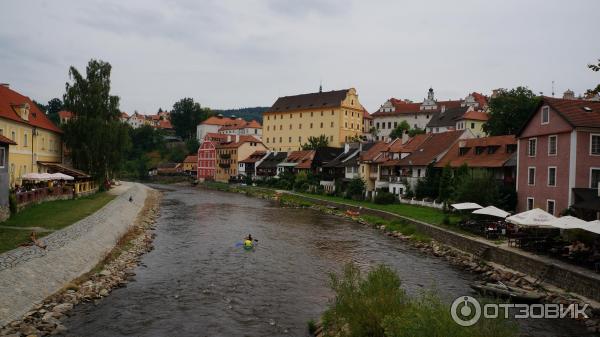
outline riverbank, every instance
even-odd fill
[[[47,248],[43,249],[36,246],[20,248],[0,255],[0,260],[13,257],[12,265],[0,269],[0,325],[5,327],[0,331],[0,335],[20,334],[25,335],[41,335],[63,332],[64,328],[59,321],[76,303],[90,301],[108,295],[112,288],[124,285],[131,275],[126,272],[135,265],[140,255],[151,248],[151,235],[145,231],[151,227],[158,210],[159,193],[143,185],[132,183],[127,183],[119,189],[120,195],[97,212],[65,229],[53,233],[42,239]]]
[[[304,196],[289,192],[257,188],[210,185],[204,187],[246,194],[252,196],[277,200],[285,206],[298,207],[309,207],[325,213],[346,217],[369,226],[376,227],[386,235],[400,239],[416,247],[425,253],[433,255],[478,275],[481,280],[493,282],[501,281],[510,286],[527,290],[534,290],[542,292],[546,303],[575,304],[589,303],[598,308],[598,303],[584,297],[575,295],[556,286],[567,284],[585,290],[577,293],[594,294],[599,290],[598,283],[595,283],[595,274],[586,279],[578,279],[579,271],[556,265],[514,250],[503,250],[502,246],[477,238],[470,237],[410,218],[384,211],[366,208],[361,209],[361,216],[351,216],[346,211],[358,211],[357,207],[353,205]],[[587,311],[593,317],[585,322],[589,331],[600,332],[600,324],[597,320],[598,313],[597,309]],[[552,279],[555,274],[569,283],[552,282],[550,285],[544,277]],[[544,275],[535,275],[541,271]],[[509,262],[500,263],[495,261]]]

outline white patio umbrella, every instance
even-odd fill
[[[600,234],[600,220],[595,220],[593,221],[587,222],[586,225],[583,226],[582,229],[592,232],[596,234]]]
[[[43,174],[31,172],[26,174],[21,177],[22,180],[27,180],[42,181],[49,180],[49,178]]]
[[[74,180],[74,177],[61,173],[54,173],[50,175],[52,176],[52,178],[56,180]]]
[[[510,215],[510,213],[498,208],[494,206],[487,206],[487,207],[479,209],[476,210],[471,213],[475,214],[488,215],[501,218],[505,218]]]
[[[531,210],[514,215],[506,218],[506,222],[507,221],[520,226],[524,226],[546,228],[553,228],[548,224],[552,221],[556,219],[554,216],[538,208],[536,208]]]
[[[588,222],[572,216],[563,216],[550,221],[548,224],[553,227],[564,229],[569,229],[584,228],[583,226],[589,225],[588,224]]]
[[[452,204],[451,206],[457,210],[464,210],[479,209],[484,208],[478,204],[474,203],[466,202],[467,203],[462,203]]]

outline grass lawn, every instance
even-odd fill
[[[41,227],[50,230],[56,230],[66,227],[88,216],[104,206],[116,196],[105,192],[101,192],[94,195],[72,200],[62,200],[46,202],[41,204],[31,206],[2,223],[0,225],[4,227]],[[29,236],[31,231],[27,230],[0,228],[0,252],[8,251],[15,248],[20,244],[29,241]],[[46,231],[37,233],[37,238],[50,234],[50,231]]]

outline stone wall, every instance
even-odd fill
[[[444,229],[430,224],[384,211],[364,208],[360,210],[361,214],[373,215],[388,220],[402,219],[416,226],[418,230],[428,235],[437,241],[477,256],[487,261],[496,263],[540,279],[545,282],[570,292],[575,293],[600,302],[600,275],[589,270],[542,256],[532,254],[512,248],[496,245],[479,237],[471,237]],[[337,207],[344,210],[359,210],[356,206],[308,197],[294,194],[318,204]]]
[[[52,233],[41,240],[46,246],[46,250],[35,246],[21,247],[0,255],[0,326],[19,318],[33,306],[59,290],[74,279],[90,271],[115,245],[120,238],[128,231],[144,204],[149,188],[138,183],[127,183],[121,187],[124,192],[95,213],[62,230]],[[131,195],[133,202],[128,200]]]

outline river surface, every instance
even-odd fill
[[[470,294],[469,284],[475,277],[448,264],[444,260],[429,256],[397,240],[383,235],[378,231],[339,217],[324,215],[314,210],[279,208],[275,202],[248,197],[238,194],[171,186],[163,186],[164,195],[156,230],[155,249],[143,257],[134,281],[94,304],[78,305],[65,323],[71,336],[307,336],[307,320],[319,318],[332,294],[328,287],[328,273],[340,271],[344,264],[353,262],[365,269],[380,263],[392,266],[399,274],[405,289],[412,295],[433,287],[448,302],[461,295]],[[584,328],[569,320],[548,321],[520,321],[521,331],[525,335],[546,336],[583,336]],[[260,242],[254,251],[245,251],[235,244],[249,233]]]

